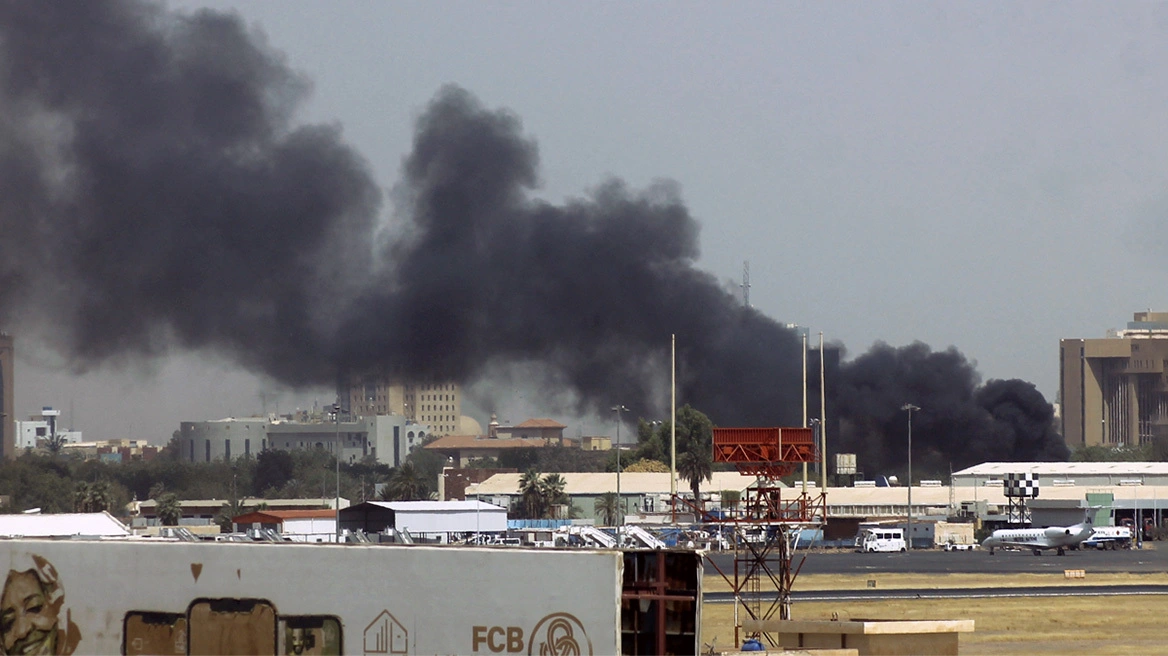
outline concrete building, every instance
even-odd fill
[[[338,397],[341,403],[343,416],[364,417],[382,415],[401,415],[413,422],[429,425],[435,435],[481,432],[481,427],[471,418],[462,416],[461,409],[462,394],[460,386],[455,383],[417,383],[387,376],[372,375],[351,377],[338,386]]]
[[[85,460],[100,460],[107,463],[114,464],[126,463],[135,460],[151,461],[159,454],[159,447],[152,445],[147,440],[115,439],[114,440],[83,442],[67,442],[61,445],[61,453],[67,457]]]
[[[473,461],[488,458],[498,459],[502,452],[517,449],[553,447],[578,447],[577,442],[562,435],[566,426],[551,419],[541,418],[529,419],[514,426],[502,426],[492,413],[487,435],[471,434],[446,435],[429,444],[425,448],[438,452],[447,457],[455,466],[464,467]]]
[[[620,496],[624,515],[630,523],[641,521],[651,523],[656,519],[658,524],[668,514],[671,489],[670,473],[642,472],[624,472],[620,478]],[[558,474],[565,480],[565,492],[580,519],[596,519],[596,500],[608,493],[615,493],[617,489],[617,477],[615,473],[569,473]],[[504,473],[495,475],[478,485],[469,485],[466,490],[467,499],[477,498],[506,508],[520,499],[519,488],[522,473]],[[756,483],[757,478],[733,472],[713,472],[711,481],[702,481],[701,490],[703,498],[716,503],[706,505],[708,510],[718,507],[721,490],[734,490],[744,497],[746,489]],[[679,479],[677,485],[678,494],[689,495],[689,485],[684,479]]]
[[[563,432],[566,426],[554,420],[546,418],[535,418],[526,420],[514,426],[506,426],[498,425],[494,415],[492,415],[491,429],[488,434],[491,437],[532,440],[544,440],[565,446]]]
[[[294,450],[316,448],[338,453],[345,462],[354,462],[371,455],[383,464],[398,467],[413,449],[419,446],[430,433],[430,426],[411,422],[402,415],[377,415],[360,417],[350,421],[331,422],[327,421],[303,422],[269,418],[234,418],[197,422],[181,422],[179,442],[181,457],[190,462],[207,462],[257,456],[264,449]]]
[[[249,512],[232,518],[233,532],[245,532],[252,529],[271,529],[294,542],[308,542],[315,543],[336,542],[336,511],[332,509],[308,510],[266,510]]]
[[[179,525],[185,527],[209,526],[215,523],[215,519],[228,509],[229,501],[220,499],[179,500],[181,515]],[[332,496],[319,498],[275,499],[247,498],[240,501],[244,510],[262,504],[268,509],[263,512],[304,511],[315,511],[333,508],[337,500]],[[132,527],[138,529],[160,525],[157,510],[157,502],[152,499],[142,501],[131,502]],[[344,509],[350,505],[350,501],[342,496],[338,507]]]
[[[83,442],[82,431],[64,431],[59,424],[60,412],[46,405],[39,414],[30,416],[29,420],[16,422],[15,427],[16,431],[15,448],[19,451],[27,449],[48,448],[54,439],[62,445],[67,444],[77,444]]]
[[[1060,339],[1060,399],[1063,435],[1069,447],[1138,445],[1159,437],[1168,437],[1168,312],[1135,312],[1126,329],[1109,332],[1107,337],[1099,339]]]
[[[0,333],[0,457],[13,458],[17,452],[15,445],[15,422],[13,368],[14,364],[14,341],[12,337],[6,334]]]

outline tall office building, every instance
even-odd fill
[[[11,336],[0,333],[0,457],[11,458],[16,456],[15,441],[15,421],[13,371],[14,359],[13,355],[14,341]]]
[[[368,417],[391,414],[403,416],[410,421],[429,425],[433,435],[457,434],[461,429],[462,420],[461,405],[461,387],[454,383],[413,383],[386,376],[355,376],[338,384],[338,396],[341,400],[343,416]]]
[[[1168,437],[1168,312],[1136,312],[1125,329],[1110,332],[1105,339],[1060,339],[1060,398],[1063,435],[1068,447],[1138,445],[1159,437]]]

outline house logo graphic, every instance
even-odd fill
[[[582,624],[574,615],[560,612],[549,615],[540,620],[532,631],[528,644],[528,655],[533,656],[593,656],[592,645]]]
[[[387,610],[383,610],[364,631],[364,654],[408,654],[408,634],[404,626]]]

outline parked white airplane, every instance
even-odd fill
[[[998,529],[983,541],[982,545],[992,556],[996,548],[1016,548],[1032,550],[1035,555],[1040,555],[1043,550],[1056,549],[1059,556],[1065,555],[1065,549],[1076,547],[1091,536],[1094,530],[1089,511],[1083,522],[1071,526],[1063,527],[1055,526],[1044,528],[1018,529]]]

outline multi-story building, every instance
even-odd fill
[[[82,431],[67,431],[62,429],[59,424],[60,411],[47,406],[42,408],[41,414],[31,416],[29,420],[16,422],[16,431],[15,448],[19,450],[41,448],[50,448],[54,441],[59,445],[82,443]]]
[[[383,464],[398,467],[430,432],[429,426],[412,422],[399,415],[377,415],[356,418],[348,421],[316,421],[302,422],[268,418],[231,418],[211,421],[181,422],[179,444],[181,459],[192,462],[207,462],[252,457],[267,449],[287,450],[322,449],[332,453],[339,453],[343,461],[354,462],[371,455]]]
[[[15,439],[15,419],[13,381],[13,356],[14,344],[12,336],[0,333],[0,457],[12,458],[16,456]]]
[[[1168,434],[1168,312],[1137,312],[1124,330],[1111,331],[1104,339],[1060,339],[1060,403],[1063,436],[1069,447],[1137,445]]]
[[[461,432],[462,422],[462,395],[460,385],[453,383],[413,383],[386,376],[354,376],[338,385],[338,395],[342,404],[342,414],[360,417],[383,415],[401,415],[411,421],[429,425],[436,436]]]

